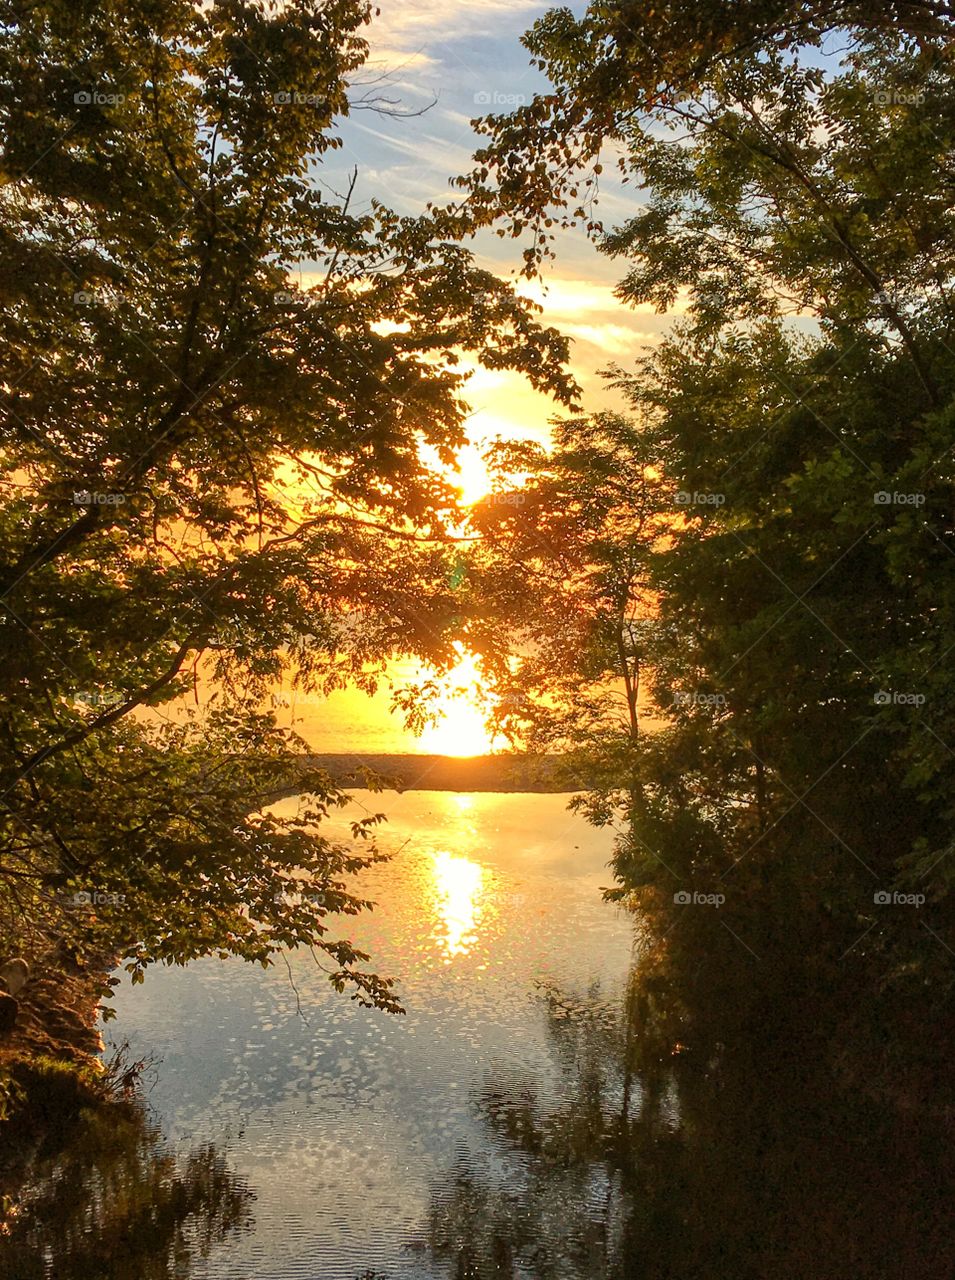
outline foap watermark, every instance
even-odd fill
[[[912,706],[921,707],[926,703],[926,696],[920,693],[880,690],[874,694],[874,703],[879,706]]]
[[[325,894],[321,892],[305,893],[284,891],[280,890],[275,892],[272,897],[273,903],[277,906],[286,906],[293,907],[305,904],[322,907],[326,902]]]
[[[128,295],[114,289],[92,288],[83,288],[74,291],[72,297],[73,305],[85,307],[113,305],[130,301]]]
[[[875,905],[899,905],[921,907],[926,902],[926,895],[919,893],[903,893],[896,891],[879,890],[874,892],[873,901]]]
[[[271,95],[274,105],[321,106],[327,105],[327,97],[321,94],[290,89],[277,90]]]
[[[486,500],[489,504],[494,505],[519,507],[525,504],[527,497],[525,493],[518,491],[511,491],[503,493],[493,493],[489,495]]]
[[[726,706],[727,700],[725,695],[720,693],[704,693],[696,691],[689,691],[675,690],[672,695],[674,706],[699,706],[711,708],[717,707],[721,708]]]
[[[528,101],[527,95],[517,93],[504,93],[497,91],[482,90],[477,92],[473,95],[474,104],[478,106],[487,106],[512,108],[525,105]]]
[[[284,689],[280,688],[269,695],[268,701],[272,708],[295,710],[310,706],[327,708],[328,694],[320,692],[311,692],[294,689]]]
[[[112,691],[81,691],[74,695],[75,701],[91,708],[102,708],[106,709],[121,704],[124,700],[124,694]]]
[[[284,308],[309,309],[320,306],[323,300],[316,296],[298,291],[286,290],[278,290],[272,295],[273,305]]]
[[[674,893],[673,900],[675,905],[697,905],[712,906],[718,908],[724,904],[727,898],[721,893],[703,893],[696,891],[681,890]]]
[[[724,493],[693,491],[677,491],[674,497],[675,505],[682,507],[699,506],[720,507],[726,503],[726,497]]]
[[[925,101],[925,93],[920,91],[909,91],[895,87],[873,90],[873,100],[876,105],[883,106],[901,105],[908,106],[923,106]]]
[[[533,701],[526,693],[509,691],[502,694],[497,700],[496,706],[500,711],[507,712],[525,711],[533,708]]]
[[[93,890],[81,890],[72,894],[69,900],[74,907],[94,906],[120,906],[126,904],[126,895],[121,893]]]
[[[902,505],[918,507],[923,506],[926,501],[926,495],[921,492],[914,492],[906,493],[894,491],[876,491],[873,496],[873,503],[880,506],[895,505]]]
[[[94,105],[99,106],[118,105],[126,101],[126,94],[114,92],[108,92],[94,88],[90,88],[77,91],[73,95],[73,102],[77,105]]]
[[[126,502],[126,495],[118,492],[97,492],[89,490],[73,491],[72,504],[77,507],[114,506],[121,505]]]

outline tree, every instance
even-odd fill
[[[512,115],[483,121],[489,141],[465,183],[471,217],[530,238],[527,271],[541,263],[557,223],[585,219],[603,251],[626,262],[620,297],[664,309],[681,299],[687,314],[668,339],[617,380],[645,424],[645,447],[674,492],[672,538],[654,551],[647,585],[658,601],[658,644],[650,655],[657,708],[670,727],[643,739],[638,837],[620,848],[617,865],[624,887],[650,884],[666,896],[695,883],[761,904],[750,916],[753,950],[780,945],[778,921],[801,913],[797,945],[869,963],[870,980],[895,979],[921,1009],[919,992],[951,986],[951,843],[955,690],[946,670],[955,582],[952,557],[953,287],[951,25],[947,5],[766,5],[739,7],[671,5],[648,9],[594,4],[580,20],[559,9],[539,20],[526,42],[554,86]],[[606,151],[617,157],[621,181],[641,188],[635,215],[608,232],[598,224],[593,200]],[[922,913],[897,909],[898,892],[921,899]]]
[[[555,422],[552,449],[524,443],[499,444],[490,455],[499,475],[496,490],[472,509],[472,521],[481,535],[471,560],[473,601],[470,644],[484,652],[489,666],[499,674],[498,721],[505,733],[540,751],[565,753],[573,770],[582,754],[591,785],[586,804],[592,816],[609,821],[620,786],[632,800],[637,782],[626,783],[640,739],[641,687],[654,605],[648,577],[652,550],[662,536],[663,482],[651,463],[645,436],[629,418],[610,413]],[[512,476],[526,477],[519,488],[505,487]]]
[[[335,984],[353,983],[360,998],[394,1007],[387,983],[360,970],[361,953],[326,935],[328,915],[362,909],[349,878],[377,855],[331,846],[312,827],[343,796],[322,776],[307,777],[308,813],[291,822],[257,812],[262,800],[290,779],[301,746],[256,709],[263,690],[283,672],[309,689],[373,675],[393,652],[448,659],[457,609],[446,530],[454,495],[420,460],[424,443],[447,462],[463,440],[463,377],[453,366],[468,349],[487,365],[523,370],[536,387],[568,397],[564,342],[490,273],[476,269],[449,219],[398,217],[377,201],[356,210],[352,190],[336,195],[323,175],[367,47],[362,33],[373,12],[363,0],[201,3],[197,0],[41,3],[6,6],[0,41],[2,400],[0,792],[3,824],[0,870],[4,935],[38,953],[63,936],[76,948],[122,953],[136,978],[148,962],[234,952],[265,963],[278,947],[314,944],[332,957]],[[201,668],[218,685],[218,711],[186,724],[162,711],[187,691]]]

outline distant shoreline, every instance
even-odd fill
[[[469,757],[403,754],[323,754],[309,754],[304,761],[305,767],[325,771],[335,784],[346,789],[365,788],[368,784],[366,773],[374,774],[387,789],[461,792],[530,793],[556,793],[569,794],[583,790],[586,784],[574,775],[565,757],[518,754],[485,755]],[[298,788],[291,782],[282,795],[293,795]]]

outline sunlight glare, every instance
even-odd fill
[[[487,496],[491,489],[491,481],[484,457],[480,449],[473,442],[461,449],[456,456],[457,471],[451,475],[452,482],[460,493],[460,501],[463,506],[470,506]]]
[[[467,954],[474,941],[475,930],[481,914],[479,902],[483,886],[484,868],[465,857],[442,851],[433,854],[433,871],[437,897],[437,911],[443,930],[442,943],[448,960],[457,955]]]
[[[459,642],[455,647],[460,656],[458,661],[448,674],[439,681],[442,691],[435,703],[435,711],[440,717],[437,723],[425,729],[421,736],[421,746],[424,752],[452,756],[472,756],[488,753],[494,749],[494,735],[487,730],[486,719],[492,697],[485,691],[476,656],[468,653]]]

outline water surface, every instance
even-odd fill
[[[65,1145],[33,1159],[11,1232],[0,1236],[1,1280],[950,1280],[955,1273],[955,1161],[950,1090],[932,1087],[903,1039],[892,1053],[898,1072],[878,1071],[864,1044],[842,1039],[841,965],[793,964],[791,945],[758,956],[717,920],[655,913],[651,895],[639,920],[602,900],[611,840],[568,813],[559,795],[357,794],[358,812],[386,807],[391,819],[382,842],[395,856],[363,878],[379,909],[346,925],[382,972],[397,976],[407,1014],[401,1018],[363,1009],[334,992],[307,952],[265,971],[232,959],[152,971],[143,987],[120,987],[112,1037],[129,1037],[134,1057],[152,1057],[146,1106],[78,1116]],[[765,926],[766,904],[753,900],[732,919],[742,932]],[[784,941],[796,922],[773,916]]]
[[[189,1274],[225,1280],[291,1280],[306,1277],[350,1280],[369,1273],[391,1277],[446,1277],[459,1218],[476,1196],[509,1198],[521,1211],[521,1186],[534,1177],[533,1153],[515,1153],[493,1126],[494,1115],[523,1100],[554,1113],[572,1105],[580,1087],[577,1060],[562,1053],[554,1028],[573,1018],[572,1002],[586,999],[589,1020],[616,1026],[633,947],[633,919],[602,900],[612,839],[566,811],[566,796],[407,793],[400,797],[355,793],[358,806],[389,813],[381,845],[396,856],[362,876],[362,888],[380,904],[372,915],[345,924],[351,936],[374,957],[376,970],[396,977],[407,1014],[399,1017],[363,1009],[334,992],[308,953],[296,953],[267,972],[239,961],[204,960],[182,969],[154,970],[141,988],[120,988],[108,1037],[129,1037],[133,1054],[157,1059],[149,1102],[169,1142],[185,1150],[211,1140],[225,1153],[232,1171],[254,1192],[253,1226],[214,1246]],[[606,1233],[615,1193],[607,1178],[563,1188],[575,1205],[575,1221],[555,1225],[549,1233],[564,1276],[590,1275],[594,1233]]]

